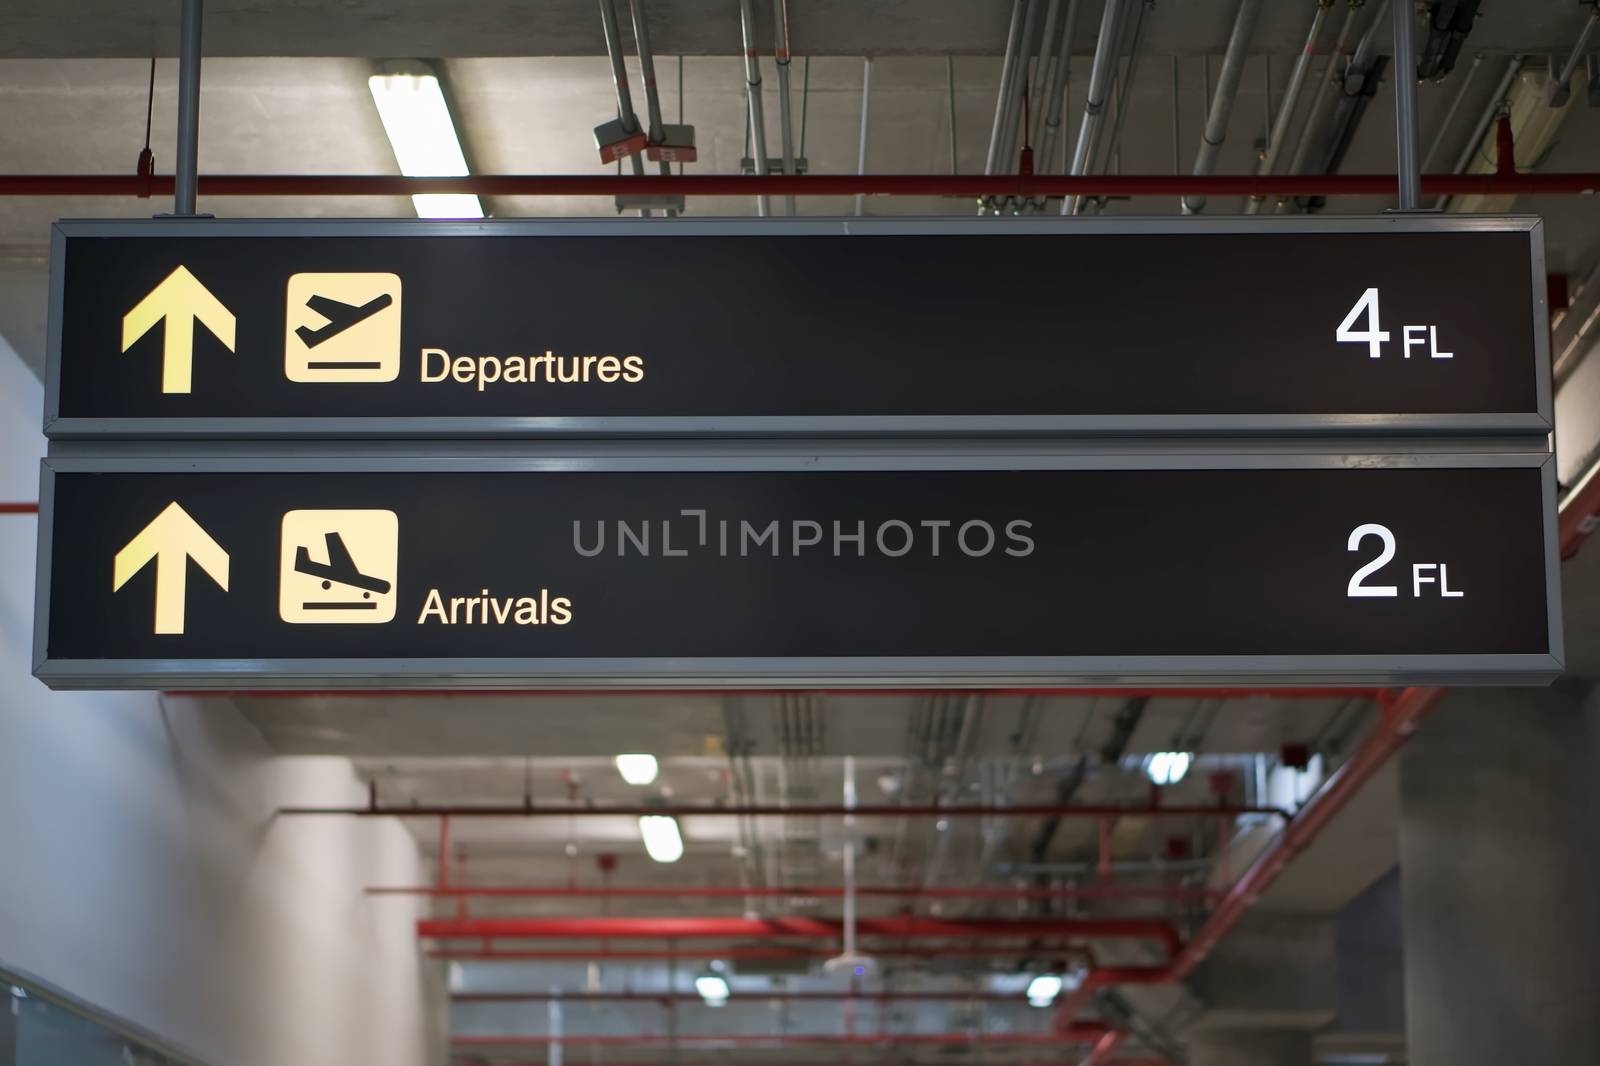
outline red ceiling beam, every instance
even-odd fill
[[[839,955],[837,946],[817,948],[780,946],[768,947],[745,945],[711,948],[685,948],[676,946],[642,949],[592,948],[532,949],[505,949],[489,945],[470,948],[432,948],[427,956],[435,960],[505,962],[543,961],[724,961],[799,962],[828,959]],[[898,944],[871,947],[870,954],[876,958],[938,959],[947,958],[974,958],[1084,956],[1084,949],[1070,944],[1041,945],[1035,942],[1011,944],[993,943],[947,943],[934,946],[917,946]]]
[[[0,502],[0,514],[38,514],[38,502]]]
[[[959,1003],[972,1002],[1026,1004],[1027,998],[1024,993],[1007,994],[966,991],[911,992],[809,991],[776,990],[767,992],[729,993],[728,1002],[860,1002],[889,1003],[904,1002]],[[450,998],[455,1003],[535,1003],[557,1001],[567,1004],[628,1002],[701,1004],[703,997],[694,993],[604,992],[558,991],[455,993]]]
[[[1124,197],[1231,196],[1272,198],[1353,195],[1393,197],[1398,179],[1388,174],[1238,175],[948,175],[892,174],[724,175],[483,175],[413,178],[394,175],[211,175],[200,175],[198,189],[202,196],[407,196],[423,193],[468,193],[483,196],[618,196],[641,195],[727,196],[782,195],[838,197],[859,195],[979,198],[993,196],[1044,197],[1095,195]],[[1423,195],[1592,194],[1600,189],[1600,174],[1589,173],[1424,174],[1421,181]],[[147,178],[132,174],[0,175],[0,196],[172,196],[174,179],[166,174]]]
[[[428,939],[728,939],[732,940],[821,939],[836,940],[842,935],[842,921],[791,916],[766,918],[720,917],[637,917],[427,918],[416,921],[417,936]],[[923,917],[858,918],[859,935],[904,938],[1029,938],[1060,937],[1148,939],[1159,941],[1171,952],[1178,951],[1182,943],[1174,927],[1165,921],[1137,918],[1057,919],[971,919],[951,920]]]

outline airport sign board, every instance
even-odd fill
[[[967,442],[959,449],[770,441],[715,445],[430,446],[407,454],[373,444],[193,455],[151,446],[44,460],[35,673],[53,687],[269,687],[899,685],[1002,686],[1070,683],[1547,681],[1562,669],[1553,479],[1548,451],[1426,453],[1171,449]]]
[[[737,435],[883,435],[1395,433],[1547,434],[1551,423],[1542,231],[1536,219],[1394,216],[1377,218],[741,220],[475,222],[140,220],[59,223],[54,231],[45,426],[50,437],[331,438]]]

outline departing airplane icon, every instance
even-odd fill
[[[326,324],[315,330],[303,325],[296,328],[295,333],[307,348],[313,348],[367,319],[393,303],[393,296],[386,292],[358,306],[320,295],[311,295],[305,305],[327,320]]]

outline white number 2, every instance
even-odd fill
[[[1376,359],[1381,357],[1381,344],[1390,340],[1390,333],[1381,329],[1379,309],[1379,291],[1376,287],[1367,289],[1351,309],[1336,331],[1336,341],[1341,342],[1364,343],[1368,345],[1370,358]],[[1353,328],[1356,322],[1364,313],[1367,317],[1367,330],[1357,330]]]
[[[1392,585],[1382,586],[1364,585],[1363,581],[1392,560],[1396,552],[1396,540],[1391,530],[1385,526],[1373,523],[1358,525],[1348,537],[1347,551],[1358,551],[1362,541],[1369,536],[1378,536],[1383,546],[1378,557],[1358,569],[1350,580],[1347,589],[1347,597],[1398,597],[1398,588]]]

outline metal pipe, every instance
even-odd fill
[[[976,198],[990,195],[1064,197],[1095,195],[1122,196],[1387,195],[1396,187],[1394,174],[1232,175],[1027,175],[825,174],[749,176],[735,175],[629,175],[472,175],[456,177],[406,177],[395,175],[202,175],[200,185],[207,196],[408,196],[425,193],[471,193],[490,196],[605,196],[639,194],[699,196],[785,195],[834,197],[895,196]],[[1435,195],[1561,195],[1592,194],[1600,189],[1600,173],[1563,173],[1423,175],[1423,191]],[[12,175],[0,176],[0,196],[124,196],[132,198],[170,192],[174,181],[169,175],[147,179],[134,175]],[[508,690],[443,691],[429,695],[499,695]]]
[[[1398,207],[1399,211],[1414,211],[1420,208],[1421,196],[1418,127],[1417,62],[1414,40],[1415,6],[1408,0],[1391,4],[1395,69],[1394,79],[1397,153]]]
[[[744,55],[749,129],[751,133],[751,153],[755,173],[759,178],[768,175],[767,151],[759,58],[755,35],[753,0],[740,0],[740,16]],[[761,191],[757,196],[757,210],[761,218],[770,215],[770,201],[767,193]],[[796,179],[785,174],[788,181]]]
[[[174,214],[182,216],[195,215],[197,206],[199,97],[201,72],[203,0],[183,0],[181,14],[180,54],[176,155],[175,160]]]
[[[927,804],[910,806],[888,804],[851,806],[842,804],[713,806],[629,804],[588,805],[519,803],[503,805],[295,806],[278,808],[279,816],[329,815],[365,817],[496,817],[529,818],[633,817],[656,815],[679,818],[706,817],[816,818],[870,817],[965,818],[990,816],[1001,812],[1014,817],[1087,818],[1136,816],[1153,818],[1234,817],[1245,815],[1270,815],[1288,819],[1289,813],[1277,807],[1212,804],[1154,804],[1058,805],[1038,804],[1008,806]]]
[[[1600,6],[1593,6],[1590,15],[1574,46],[1573,50],[1555,78],[1553,89],[1557,89],[1568,86],[1579,64],[1583,61],[1583,57],[1591,39],[1600,23]]]
[[[780,117],[783,173],[791,176],[796,174],[794,146],[793,142],[790,73],[791,63],[789,21],[786,0],[773,0],[775,28],[775,60],[778,76],[780,103]],[[791,195],[786,198],[786,213],[791,216],[796,214],[795,198]]]
[[[1199,150],[1193,170],[1195,176],[1211,175],[1226,135],[1228,124],[1261,5],[1261,0],[1241,0],[1232,29],[1223,62],[1211,100]],[[1195,214],[1204,210],[1207,198],[1190,196],[1183,199],[1183,214]]]
[[[649,30],[648,17],[643,0],[629,0],[631,17],[641,70],[641,78],[645,87],[649,122],[648,137],[651,144],[661,144],[664,140],[664,125]],[[672,174],[670,162],[658,161],[659,174],[668,175]],[[675,209],[668,208],[666,213],[670,216],[677,213]]]
[[[1036,143],[1042,132],[1049,67],[1055,55],[1059,32],[1060,0],[1049,0],[1037,51],[1037,57],[1029,92],[1031,126],[1023,134],[1028,144]],[[1036,163],[1035,169],[1041,169]]]
[[[425,939],[491,940],[594,939],[725,939],[757,942],[784,939],[841,940],[845,924],[838,920],[793,916],[762,918],[730,917],[589,917],[486,918],[482,917],[421,918],[416,921],[416,936]],[[857,930],[862,937],[918,938],[1092,938],[1153,940],[1175,955],[1184,946],[1175,928],[1165,921],[1139,918],[1015,919],[942,919],[923,917],[857,918]]]
[[[1317,0],[1315,13],[1302,50],[1293,68],[1279,111],[1270,131],[1265,148],[1256,165],[1255,172],[1259,174],[1271,173],[1283,143],[1287,136],[1315,51],[1316,44],[1321,34],[1332,0]],[[1246,205],[1246,214],[1257,214],[1265,199],[1251,198]]]
[[[613,0],[599,0],[604,37],[612,69],[619,118],[628,132],[635,132],[639,127],[631,96],[626,68],[622,52],[617,14]]]
[[[1125,0],[1105,0],[1095,53],[1092,60],[1083,118],[1067,177],[1087,176],[1088,165],[1093,156],[1096,138],[1102,119],[1117,58],[1115,54]],[[1063,202],[1060,214],[1072,215],[1077,213],[1080,200],[1079,195],[1068,195]]]
[[[1018,137],[1023,109],[1023,100],[1028,88],[1038,17],[1041,7],[1041,0],[1029,0],[1025,15],[1016,72],[1012,82],[1002,126],[999,150],[996,161],[995,172],[1008,174],[1018,172]]]
[[[440,886],[378,886],[365,889],[367,895],[457,899],[485,898],[578,899],[665,899],[684,900],[738,898],[820,899],[845,897],[849,889],[844,885],[751,886],[729,885],[659,885],[637,886],[588,885],[464,885]],[[977,900],[995,902],[1058,899],[1137,901],[1175,901],[1204,900],[1222,895],[1221,890],[1197,886],[1177,886],[1150,888],[1110,884],[1035,888],[931,886],[856,886],[857,897],[894,899],[915,898]],[[1173,864],[1149,864],[1151,872],[1174,873]],[[1113,864],[1116,871],[1125,872],[1125,864]]]
[[[955,80],[953,65],[953,56],[946,56],[947,89],[950,163],[950,172],[954,174],[959,172],[957,136]]]
[[[1288,174],[1297,174],[1302,171],[1321,126],[1321,114],[1328,94],[1338,77],[1337,65],[1340,57],[1346,53],[1350,36],[1357,21],[1357,13],[1365,0],[1353,0],[1348,6],[1333,48],[1329,53],[1329,62],[1323,77],[1319,81],[1307,111],[1307,116],[1288,170]],[[1275,209],[1281,213],[1287,205],[1281,198]]]
[[[1117,150],[1126,115],[1131,103],[1131,94],[1139,63],[1147,13],[1154,7],[1154,0],[1137,1],[1137,10],[1129,50],[1127,66],[1118,95],[1110,134],[1106,140],[1103,165],[1099,169],[1103,172],[1111,172],[1114,154]]]
[[[1478,152],[1491,124],[1495,119],[1525,61],[1525,56],[1515,55],[1508,60],[1502,75],[1456,159],[1451,172],[1455,175],[1463,175]],[[1443,210],[1452,194],[1440,194],[1434,205],[1434,210]],[[1428,176],[1423,177],[1424,188],[1428,186]]]
[[[1482,64],[1484,57],[1482,53],[1474,54],[1472,62],[1464,74],[1448,108],[1438,125],[1436,131],[1420,164],[1421,171],[1425,172],[1431,167],[1441,146],[1443,141],[1462,105],[1474,78]]]
[[[1026,0],[1013,0],[1012,12],[1007,37],[991,133],[991,138],[984,169],[985,174],[995,173],[1003,124],[1012,80],[1015,76],[1021,45],[1021,37]]]
[[[1063,83],[1070,78],[1071,53],[1070,48],[1077,17],[1078,0],[1068,0],[1065,16],[1059,30],[1059,38],[1050,62],[1044,90],[1046,101],[1036,173],[1050,173],[1055,166],[1056,142],[1058,138],[1065,101]]]
[[[871,57],[864,57],[863,66],[858,154],[858,176],[865,176],[869,133],[871,81],[873,61]],[[853,213],[859,217],[864,214],[864,193],[856,193]]]
[[[846,755],[844,759],[844,769],[842,790],[844,806],[848,812],[844,817],[843,866],[844,890],[843,895],[843,936],[842,953],[849,960],[856,956],[858,926],[856,908],[857,895],[855,859],[855,820],[856,796],[854,756]]]

